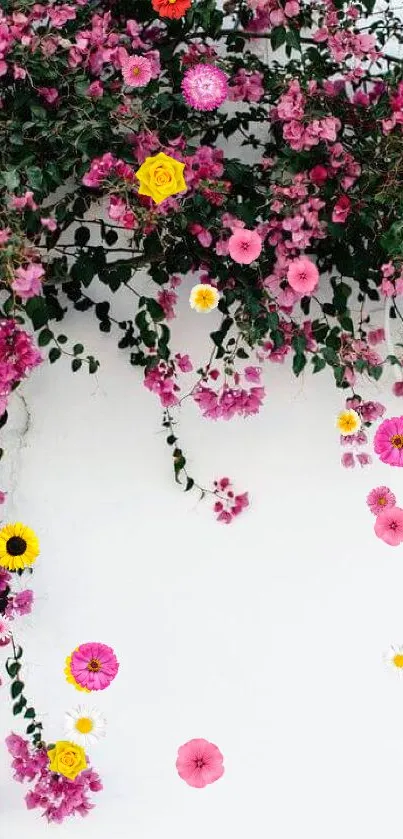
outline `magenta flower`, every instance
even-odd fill
[[[139,56],[130,56],[122,64],[122,74],[126,85],[133,87],[141,87],[148,84],[152,76],[152,69],[150,61],[146,58]]]
[[[178,751],[176,766],[179,775],[188,785],[198,788],[203,788],[207,785],[216,781],[224,775],[223,756],[217,746],[203,739],[193,739],[181,746]]]
[[[381,486],[373,489],[368,495],[366,501],[371,512],[377,516],[383,511],[391,508],[395,506],[396,502],[395,496],[387,486]]]
[[[384,420],[377,430],[374,440],[374,450],[381,460],[383,462],[393,466],[403,466],[403,417],[392,417],[394,418]]]
[[[398,507],[393,507],[382,512],[377,517],[374,528],[376,535],[385,542],[392,546],[396,546],[403,542],[403,510]]]
[[[256,231],[243,228],[236,228],[232,234],[228,241],[229,254],[234,261],[240,264],[250,264],[260,255],[262,248],[262,239]]]
[[[188,105],[200,111],[210,111],[216,109],[224,102],[227,97],[228,89],[227,76],[223,71],[212,65],[199,63],[195,66],[188,69],[185,73],[182,82],[182,89],[184,97]]]
[[[287,275],[287,279],[289,284],[293,290],[305,295],[309,295],[316,287],[319,281],[319,273],[315,264],[305,257],[301,257],[292,261],[289,266]]]
[[[102,690],[107,688],[118,672],[119,665],[113,650],[109,647],[100,643],[86,643],[81,645],[72,653],[71,660],[71,671],[74,678],[79,685],[90,690]]]
[[[39,263],[32,263],[25,267],[18,267],[11,285],[16,294],[23,300],[26,300],[34,296],[40,295],[42,291],[42,286],[41,279],[45,273],[43,266]]]

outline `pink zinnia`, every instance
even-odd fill
[[[228,241],[229,254],[234,261],[240,264],[250,264],[260,255],[262,248],[262,239],[256,231],[243,228],[236,228]]]
[[[301,257],[292,261],[289,266],[287,276],[287,280],[292,289],[305,295],[309,294],[317,287],[319,280],[319,273],[315,264],[305,257]]]
[[[228,91],[227,75],[220,69],[212,65],[199,63],[185,72],[182,82],[182,89],[184,97],[188,105],[200,111],[210,111],[219,107],[225,101]]]
[[[107,688],[118,672],[119,665],[113,650],[109,647],[100,643],[86,643],[81,645],[72,653],[71,660],[71,671],[77,683],[82,687],[92,690],[102,690]]]
[[[381,486],[380,487],[374,488],[368,495],[366,500],[371,512],[377,516],[382,512],[395,506],[396,502],[395,496],[387,486]]]
[[[122,64],[122,74],[126,85],[133,87],[140,87],[148,84],[152,76],[152,67],[150,61],[146,58],[139,56],[133,56],[127,58]]]
[[[394,418],[384,420],[379,427],[375,435],[374,442],[374,450],[381,460],[383,462],[393,466],[403,466],[403,417],[392,417]]]
[[[392,546],[398,546],[403,540],[403,510],[398,507],[392,507],[392,508],[385,510],[379,514],[376,520],[374,528],[376,535],[385,542]]]
[[[218,780],[224,773],[223,760],[223,756],[217,746],[203,739],[193,739],[181,746],[178,751],[176,766],[179,775],[188,785],[198,788],[202,788]]]

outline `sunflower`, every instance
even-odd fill
[[[32,565],[39,554],[39,542],[35,532],[21,523],[17,523],[5,525],[0,531],[0,566],[4,567],[12,571],[20,570]]]

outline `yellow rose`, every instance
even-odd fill
[[[54,772],[63,775],[73,781],[83,770],[87,768],[87,764],[84,750],[80,746],[68,741],[57,741],[55,747],[47,752],[50,761],[48,769]]]
[[[148,196],[152,198],[157,205],[170,196],[174,195],[187,189],[183,174],[185,164],[178,161],[162,152],[153,157],[147,157],[139,169],[135,174],[140,182],[139,194]]]

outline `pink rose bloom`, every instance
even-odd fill
[[[335,223],[344,223],[351,211],[351,202],[347,195],[342,195],[338,200],[334,206],[332,214],[332,221]]]
[[[141,87],[147,85],[151,79],[152,75],[152,71],[150,61],[146,58],[139,56],[133,56],[127,58],[122,64],[122,73],[125,84],[132,87]]]
[[[396,502],[395,496],[387,486],[381,486],[372,490],[368,495],[366,501],[371,512],[377,516],[382,512],[395,506]]]
[[[376,520],[374,528],[376,535],[385,542],[392,546],[396,546],[403,542],[403,510],[398,507],[392,507],[392,508],[385,510],[379,514]]]
[[[48,87],[42,87],[38,89],[39,94],[43,97],[48,104],[55,104],[59,97],[59,93],[56,88]]]
[[[98,79],[97,81],[92,82],[87,89],[86,94],[92,98],[97,99],[103,96],[104,91],[102,83]]]
[[[318,164],[310,171],[309,176],[310,179],[315,185],[320,186],[324,184],[328,176],[328,172],[325,166]]]
[[[384,420],[377,430],[374,440],[374,450],[381,460],[383,462],[393,466],[403,466],[403,417],[392,417],[394,418]]]
[[[198,788],[203,788],[207,785],[216,781],[224,775],[223,756],[217,746],[203,739],[194,739],[179,747],[176,767],[179,775],[188,785]]]
[[[262,242],[261,238],[257,232],[253,230],[249,230],[245,228],[236,228],[228,240],[228,245],[229,253],[232,259],[239,264],[251,264],[260,255],[262,248]]]
[[[319,280],[319,273],[315,264],[305,257],[301,257],[292,261],[289,266],[287,276],[287,280],[292,289],[304,295],[308,295],[317,287]]]
[[[14,278],[11,285],[16,294],[23,300],[26,300],[34,296],[41,294],[42,288],[41,279],[45,273],[43,266],[39,263],[32,263],[25,268],[21,267],[16,270]]]

